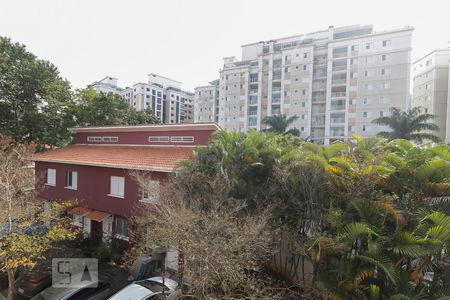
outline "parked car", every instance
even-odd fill
[[[30,300],[101,300],[106,299],[124,287],[129,284],[129,273],[120,268],[110,268],[105,270],[100,270],[98,274],[98,283],[87,282],[84,286],[80,287],[66,288],[60,288],[51,286],[41,292],[32,298]]]
[[[163,282],[163,278],[159,276],[158,277],[154,277],[143,280],[136,281],[130,284],[108,299],[111,300],[146,300],[169,299],[167,300],[175,299],[178,294],[176,290],[178,286],[177,282],[173,280],[168,278],[164,278],[164,285]],[[166,296],[164,298],[163,291]]]
[[[48,287],[52,284],[51,276],[51,272],[48,267],[38,267],[31,270],[28,270],[23,274],[18,277],[15,282],[15,294],[30,298],[43,290]]]

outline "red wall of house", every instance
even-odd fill
[[[91,209],[107,212],[124,217],[128,217],[136,215],[135,205],[139,202],[139,189],[137,184],[129,174],[129,170],[110,168],[43,162],[35,162],[35,166],[37,182],[36,186],[39,192],[39,196],[49,200],[77,200],[82,201],[83,205]],[[123,176],[125,179],[125,196],[123,199],[109,196],[110,188],[110,176]],[[66,189],[66,171],[78,171],[78,186],[77,190]],[[46,170],[49,168],[56,169],[56,186],[46,186]],[[169,173],[157,172],[150,172],[151,178],[165,183],[169,178]]]
[[[214,132],[213,130],[191,130],[189,131],[165,131],[157,132],[159,131],[125,132],[103,132],[77,133],[76,140],[76,144],[107,144],[118,145],[123,144],[146,145],[181,145],[185,146],[194,145],[207,145],[211,137]],[[186,142],[149,142],[149,136],[194,136],[194,143]],[[119,138],[118,142],[111,143],[105,142],[87,142],[87,136],[116,136]]]

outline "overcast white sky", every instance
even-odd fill
[[[223,57],[233,55],[240,59],[240,45],[325,29],[330,25],[341,26],[356,24],[373,24],[376,31],[399,28],[408,25],[414,26],[412,59],[418,58],[435,48],[448,47],[450,39],[450,0],[328,0],[291,0],[226,0],[222,1],[208,0],[125,0],[0,0],[0,35],[25,44],[33,53],[54,63],[76,89],[108,75],[119,78],[119,85],[123,86],[147,79],[146,75],[151,72],[182,81],[184,88],[191,89],[217,78]]]

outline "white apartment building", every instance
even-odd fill
[[[112,93],[120,95],[122,93],[123,89],[119,87],[118,86],[118,79],[113,77],[107,76],[102,79],[91,84],[90,86],[94,88],[96,90],[100,92],[107,93]]]
[[[435,115],[434,123],[439,126],[440,130],[437,135],[448,143],[450,140],[450,84],[449,77],[450,67],[450,49],[436,49],[413,63],[413,91],[412,106],[419,106],[424,108],[425,112]]]
[[[401,29],[374,33],[372,26],[355,25],[346,27],[335,28],[331,26],[326,30],[300,35],[243,45],[242,50],[242,60],[238,61],[235,57],[225,57],[223,68],[219,71],[218,98],[218,123],[223,129],[232,130],[247,131],[251,129],[260,130],[264,128],[262,121],[265,117],[277,114],[296,115],[300,118],[292,125],[301,131],[302,137],[326,144],[338,139],[349,139],[354,132],[363,136],[374,135],[385,128],[372,124],[372,120],[380,116],[388,115],[390,107],[407,108],[409,100],[412,27],[408,27]],[[196,88],[195,122],[202,122],[199,118],[209,120],[215,117],[216,110],[211,110],[211,116],[206,115],[210,110],[201,111],[207,100],[216,102],[215,98],[209,98],[202,94],[204,90],[213,89],[213,86]]]
[[[137,110],[140,111],[150,108],[157,117],[163,122],[167,124],[184,123],[193,123],[194,119],[194,93],[182,90],[182,83],[178,81],[152,73],[149,73],[147,82],[139,82],[123,89],[117,87],[117,79],[110,77],[105,77],[114,79],[117,90],[115,93],[123,97],[128,103],[131,106]],[[98,85],[97,82],[91,85],[97,90],[103,92],[107,92],[103,85]]]

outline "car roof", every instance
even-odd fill
[[[133,283],[129,285],[122,289],[111,297],[110,296],[109,300],[121,300],[142,299],[148,296],[155,294],[155,293],[144,287],[138,284]]]
[[[178,284],[176,281],[169,278],[164,278],[164,282],[165,286],[167,286],[170,290],[174,290],[178,285]],[[163,277],[159,276],[155,277],[152,277],[145,280],[147,280],[154,281],[162,284],[163,282]]]

